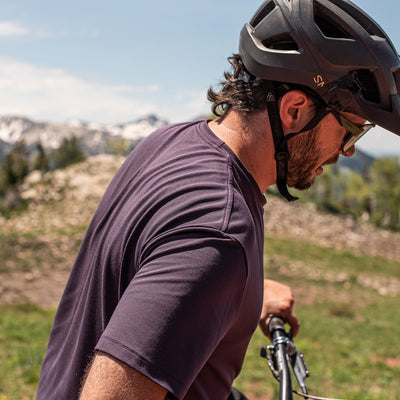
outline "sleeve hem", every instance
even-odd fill
[[[109,337],[103,335],[100,339],[95,348],[95,349],[111,355],[122,362],[135,369],[165,389],[172,394],[178,399],[182,398],[184,396],[188,389],[183,382],[158,368],[152,364],[142,356],[135,351],[127,347],[115,340]]]

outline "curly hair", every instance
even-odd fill
[[[253,113],[263,111],[266,107],[266,98],[267,92],[263,83],[246,82],[246,80],[241,79],[242,73],[248,73],[239,54],[235,54],[227,59],[233,68],[233,72],[224,72],[225,80],[220,82],[221,89],[218,93],[211,88],[208,90],[207,97],[212,104],[211,108],[213,113],[218,116],[224,115],[233,110],[242,113]]]
[[[208,90],[207,97],[212,104],[211,108],[213,113],[217,116],[222,116],[233,110],[241,113],[245,116],[265,110],[267,107],[267,88],[264,81],[252,76],[246,69],[239,54],[235,54],[227,59],[233,68],[233,73],[224,72],[225,81],[219,82],[222,87],[220,91],[216,92],[211,88]],[[303,85],[274,81],[274,87],[278,98],[292,90],[298,90],[302,91],[313,101],[314,105],[326,105],[320,96],[313,90]]]

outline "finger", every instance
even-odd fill
[[[292,310],[291,313],[287,316],[286,321],[290,326],[291,328],[290,332],[293,339],[297,334],[298,334],[300,326],[300,323],[296,315]]]
[[[272,338],[268,328],[269,326],[269,324],[273,315],[271,314],[260,320],[259,324],[260,328],[265,336],[267,336],[272,342]]]

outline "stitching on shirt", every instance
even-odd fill
[[[225,206],[225,211],[222,222],[221,230],[225,232],[227,229],[230,219],[232,209],[233,201],[233,177],[231,160],[229,159],[226,166],[227,170],[228,181],[227,184],[227,198]]]

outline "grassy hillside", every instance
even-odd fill
[[[311,373],[307,383],[311,393],[317,395],[353,399],[387,400],[400,398],[400,358],[398,354],[400,331],[400,316],[398,312],[398,294],[384,292],[381,288],[387,288],[392,280],[400,278],[400,263],[379,258],[356,256],[347,251],[332,250],[303,241],[266,238],[266,267],[268,276],[287,283],[294,289],[296,300],[296,310],[301,320],[302,326],[296,344],[303,353]],[[2,399],[33,399],[41,361],[44,352],[54,310],[30,305],[3,305],[0,310],[0,395]],[[261,346],[269,343],[258,331],[250,346],[243,371],[236,383],[251,398],[269,399],[275,394],[278,386],[268,369],[265,360],[258,356]],[[372,282],[381,282],[382,286],[369,284],[369,280],[359,279],[364,275],[370,277]],[[286,248],[291,249],[282,257],[282,250]]]
[[[400,290],[400,259],[395,251],[398,237],[385,232],[363,227],[351,221],[318,215],[307,206],[297,204],[286,211],[287,204],[269,200],[266,222],[265,259],[266,276],[287,283],[293,288],[296,300],[296,312],[300,318],[302,326],[295,343],[303,353],[311,374],[307,384],[312,394],[346,399],[381,400],[400,400],[400,357],[398,353],[400,345],[400,315],[398,311]],[[55,308],[87,225],[102,193],[121,161],[109,158],[97,158],[54,175],[32,178],[24,187],[23,195],[31,200],[26,211],[2,220],[0,224],[0,378],[0,400],[33,400],[42,359]],[[257,331],[249,348],[243,371],[235,383],[252,399],[275,399],[278,386],[264,360],[259,357],[259,348],[269,342]],[[284,221],[291,221],[285,227]]]
[[[296,301],[296,311],[301,321],[301,330],[294,343],[303,353],[311,375],[307,382],[310,393],[315,395],[357,400],[394,400],[400,398],[400,357],[398,352],[400,343],[400,315],[398,311],[399,297],[400,263],[396,261],[388,261],[383,258],[357,255],[346,250],[336,250],[312,244],[306,241],[266,238],[265,249],[267,275],[290,285],[294,290]],[[252,393],[253,398],[277,398],[278,383],[273,378],[264,359],[259,356],[260,346],[269,344],[258,330],[250,346],[243,371],[237,381],[237,386],[247,393]]]

